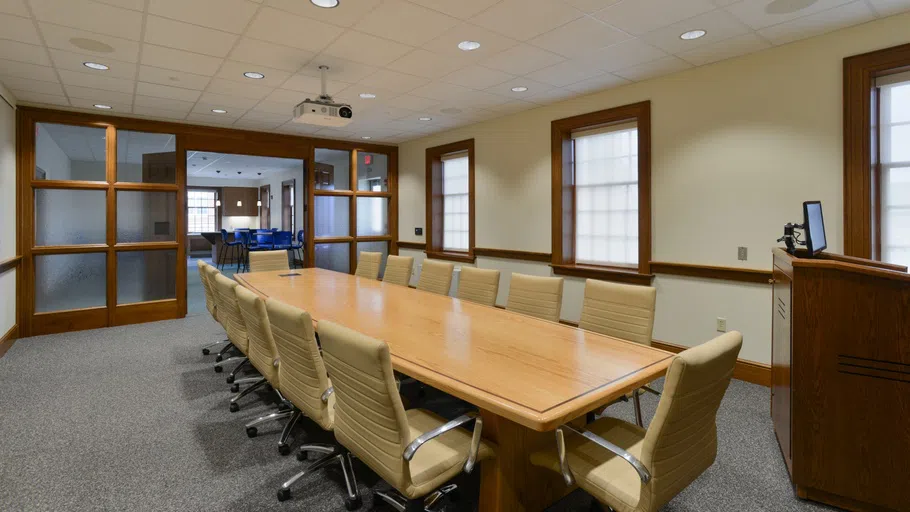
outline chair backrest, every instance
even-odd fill
[[[709,467],[715,460],[717,448],[716,414],[731,379],[738,354],[742,345],[742,333],[732,331],[700,345],[682,352],[675,357],[667,372],[661,398],[642,445],[641,460],[653,476],[647,486],[642,488],[640,499],[646,500],[647,507],[638,506],[640,510],[656,510],[671,499]]]
[[[279,389],[279,378],[277,364],[278,356],[271,330],[264,300],[254,293],[241,286],[236,286],[235,291],[238,305],[247,328],[249,343],[249,348],[247,355],[251,363],[259,372],[274,388]]]
[[[280,392],[307,416],[326,430],[332,430],[334,422],[334,395],[330,395],[327,401],[323,403],[322,396],[331,385],[316,339],[311,315],[303,310],[273,299],[266,299],[266,308],[273,338],[280,358],[279,372]]]
[[[457,296],[459,299],[466,300],[490,306],[494,306],[498,295],[500,276],[500,271],[492,269],[480,269],[473,267],[462,266],[458,285]]]
[[[289,231],[279,231],[274,233],[274,244],[277,246],[290,246],[293,240],[293,234]]]
[[[235,241],[240,241],[244,246],[248,246],[250,243],[250,238],[251,234],[249,230],[235,230],[234,233]]]
[[[288,255],[286,250],[276,250],[274,251],[250,251],[249,258],[251,272],[258,272],[280,270],[289,270]]]
[[[361,251],[359,255],[355,275],[359,277],[363,277],[374,280],[378,279],[382,256],[382,252],[371,252]]]
[[[449,293],[451,286],[452,276],[454,269],[454,264],[449,262],[426,259],[422,262],[422,267],[417,286],[418,289],[438,294],[445,295]]]
[[[558,322],[560,317],[563,287],[563,279],[555,277],[543,277],[512,273],[509,294],[506,309],[542,319]]]
[[[227,241],[228,243],[228,233],[226,229],[221,229],[221,232],[222,242],[226,243]]]
[[[197,260],[197,268],[201,284],[203,288],[206,305],[208,312],[214,317],[216,317],[216,304],[209,281],[208,274],[208,269],[209,265],[202,260]]]
[[[272,245],[274,241],[274,237],[271,231],[261,231],[263,232],[256,231],[255,238],[258,245],[262,245],[267,246]]]
[[[584,297],[579,328],[646,345],[651,345],[655,311],[656,289],[652,287],[615,283],[586,279]]]
[[[216,266],[206,264],[203,270],[204,279],[203,280],[203,285],[208,287],[207,293],[211,294],[212,308],[211,314],[217,322],[222,323],[219,312],[219,299],[218,292],[216,288],[215,277],[222,274],[221,273]]]
[[[214,278],[215,285],[213,289],[217,300],[218,318],[224,327],[228,337],[232,344],[245,354],[248,352],[248,334],[245,322],[238,305],[235,290],[238,285],[237,282],[219,273]]]
[[[304,231],[302,230],[298,230],[296,237],[297,242],[299,243],[303,243],[304,241]]]
[[[409,467],[403,459],[403,451],[411,440],[408,420],[395,383],[388,344],[325,320],[321,320],[317,326],[323,349],[323,356],[334,387],[336,399],[335,412],[335,436],[338,441],[392,486],[402,490],[410,481]]]
[[[387,259],[385,271],[383,277],[383,282],[404,286],[408,286],[413,268],[414,258],[401,256],[389,255]]]

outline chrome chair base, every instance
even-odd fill
[[[226,343],[230,346],[230,341],[226,339],[218,342],[211,343],[202,347],[202,351],[203,355],[209,355],[211,352],[213,347]],[[223,350],[227,347],[223,347],[219,351]]]
[[[282,431],[278,445],[278,450],[281,455],[288,455],[290,452],[290,446],[288,440],[294,428],[302,416],[302,412],[295,409],[290,409],[286,410],[281,410],[258,418],[246,424],[246,432],[249,438],[255,438],[258,434],[257,425],[271,421],[276,421],[289,418]]]
[[[447,496],[457,497],[458,488],[456,484],[448,484],[422,499],[407,499],[396,490],[392,489],[384,492],[380,491],[374,491],[374,494],[388,504],[398,512],[438,512],[435,507],[440,504],[443,498]]]
[[[291,498],[290,488],[303,477],[336,462],[340,463],[345,480],[346,489],[345,506],[346,510],[357,510],[362,504],[362,499],[360,495],[353,469],[351,454],[342,447],[324,444],[307,444],[301,446],[297,456],[300,461],[306,460],[307,454],[311,452],[324,454],[302,471],[296,474],[283,484],[277,493],[279,501],[285,501]]]
[[[235,412],[239,411],[239,405],[237,402],[242,398],[253,391],[265,385],[268,385],[268,381],[264,378],[261,378],[247,388],[237,394],[230,399],[230,412]]]

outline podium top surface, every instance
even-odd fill
[[[812,257],[804,250],[797,250],[796,254],[787,253],[783,248],[774,248],[773,253],[776,260],[781,259],[796,268],[805,268],[809,267],[833,269],[850,273],[859,273],[881,278],[898,280],[910,282],[910,275],[906,266],[891,264],[879,261],[824,252]]]

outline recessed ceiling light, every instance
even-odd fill
[[[222,109],[212,109],[212,112],[218,114],[226,114],[227,112],[226,110]]]
[[[466,41],[459,42],[458,48],[464,51],[472,51],[477,49],[480,47],[480,43],[475,41]]]
[[[430,117],[420,117],[419,120],[422,121],[430,121],[433,119]]]
[[[371,99],[376,98],[376,95],[372,93],[360,93],[359,96],[363,99]]]
[[[108,70],[109,66],[100,63],[90,62],[84,62],[83,65],[91,69],[98,70]]]
[[[373,138],[370,136],[362,136],[361,138],[364,140],[369,140]]]
[[[108,105],[102,104],[94,104],[94,107],[100,109],[106,109],[104,110],[112,109],[112,107]]]
[[[265,75],[261,73],[257,72],[247,72],[243,73],[243,75],[248,78],[253,79],[261,79],[265,78]]]
[[[510,89],[514,92],[524,92],[528,90],[528,88],[524,86],[517,86]]]
[[[686,32],[680,35],[680,38],[684,40],[692,40],[700,38],[706,35],[706,30],[697,29],[699,30],[694,30]]]
[[[333,8],[339,6],[339,0],[310,0],[312,4],[318,7],[327,8]]]

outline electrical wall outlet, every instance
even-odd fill
[[[747,247],[738,247],[738,260],[742,261],[746,261],[747,259]]]
[[[718,317],[716,323],[716,330],[719,332],[727,332],[727,322],[725,318]]]
[[[420,236],[423,234],[423,228],[417,227],[415,229],[415,235]]]

